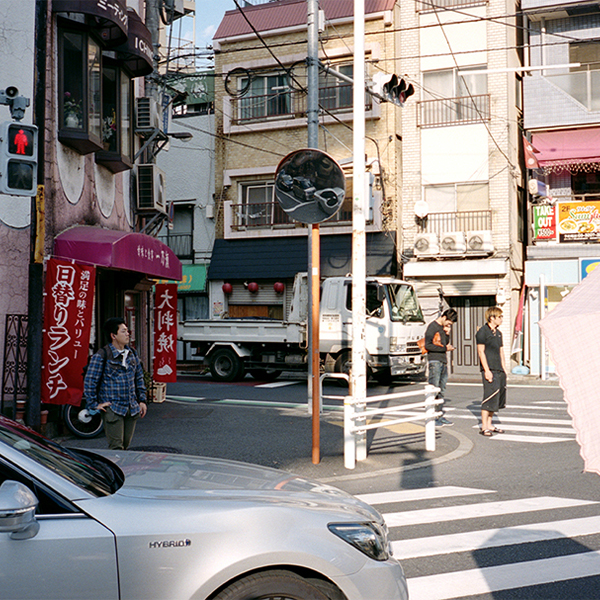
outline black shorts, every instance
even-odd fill
[[[506,382],[507,380],[505,371],[492,371],[493,377],[492,383],[485,378],[485,374],[482,372],[483,392],[482,409],[491,412],[496,412],[505,407],[506,401]]]

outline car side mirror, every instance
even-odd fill
[[[38,500],[30,489],[17,481],[7,480],[0,485],[0,532],[11,533],[11,539],[21,540],[33,538],[39,531],[39,524],[35,517],[35,512],[38,505]]]

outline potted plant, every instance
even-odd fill
[[[82,124],[82,117],[83,113],[82,109],[81,100],[75,100],[71,93],[67,91],[65,94],[64,105],[63,103],[64,111],[64,126],[71,128],[80,128]]]

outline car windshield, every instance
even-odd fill
[[[13,421],[0,416],[0,453],[2,444],[6,444],[59,475],[96,496],[108,496],[121,486],[123,482],[123,475],[117,467],[102,457],[65,448],[58,444],[38,434],[34,431]]]
[[[397,284],[393,283],[387,285],[388,294],[391,305],[391,320],[405,322],[423,322],[424,318],[418,300],[416,293],[411,286],[404,284]]]

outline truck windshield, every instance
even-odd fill
[[[387,287],[391,308],[390,312],[392,321],[412,322],[423,322],[424,320],[417,296],[414,290],[411,286],[404,284],[388,284]]]

